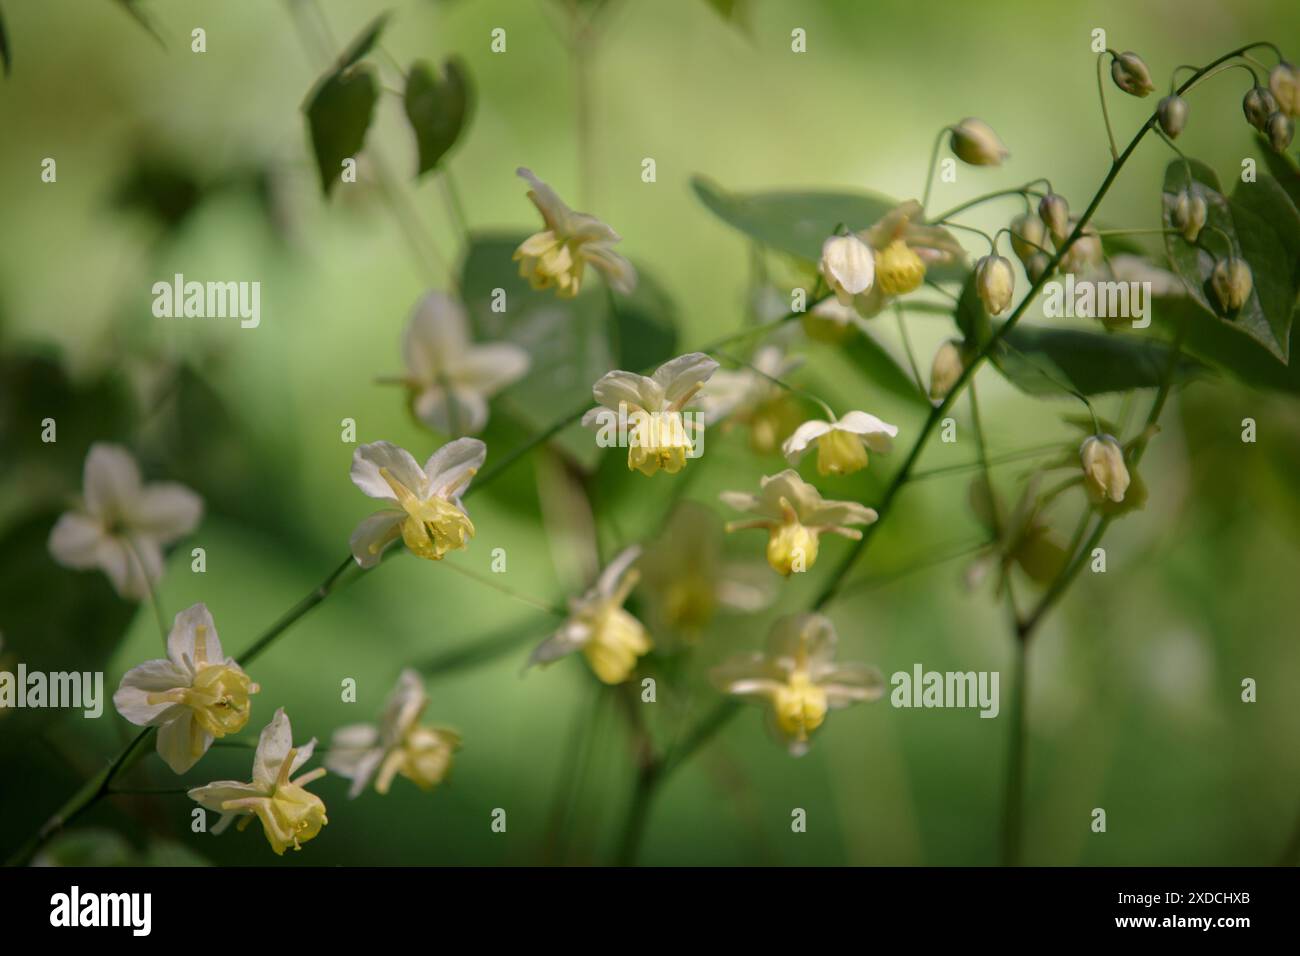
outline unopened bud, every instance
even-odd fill
[[[1159,104],[1157,110],[1158,121],[1162,130],[1170,138],[1175,140],[1185,127],[1188,112],[1188,104],[1183,98],[1177,95],[1170,95],[1162,99]]]
[[[895,239],[876,255],[876,278],[881,291],[890,296],[902,295],[913,291],[921,285],[925,277],[926,267],[920,256],[901,239]]]
[[[1025,263],[1026,274],[1032,283],[1037,283],[1043,277],[1050,263],[1051,259],[1046,253],[1038,252],[1032,256]]]
[[[1270,115],[1263,131],[1267,136],[1273,149],[1278,152],[1284,152],[1292,141],[1294,134],[1294,123],[1291,118],[1279,110]]]
[[[1086,437],[1080,448],[1080,458],[1087,490],[1094,501],[1122,502],[1130,483],[1130,476],[1124,458],[1123,449],[1113,436],[1103,434]]]
[[[975,270],[976,290],[987,312],[994,316],[999,315],[1009,307],[1014,294],[1015,284],[1014,273],[1008,259],[996,254],[982,256],[978,261]]]
[[[1018,259],[1025,264],[1036,254],[1043,252],[1047,237],[1047,231],[1041,219],[1027,212],[1012,221],[1010,228],[1012,248]]]
[[[1250,295],[1253,287],[1253,279],[1249,264],[1234,255],[1217,262],[1211,276],[1211,287],[1221,311],[1225,315],[1234,315],[1244,306]]]
[[[820,271],[841,305],[851,305],[854,296],[869,290],[873,284],[875,272],[874,254],[869,246],[855,235],[831,236],[823,242]]]
[[[1300,72],[1290,63],[1282,60],[1269,74],[1269,87],[1278,104],[1278,108],[1293,117],[1300,114]]]
[[[1172,212],[1172,222],[1188,243],[1195,243],[1206,222],[1207,214],[1207,206],[1201,195],[1194,195],[1185,189],[1177,195]]]
[[[1250,125],[1261,132],[1265,132],[1265,128],[1270,116],[1279,110],[1278,102],[1269,90],[1261,86],[1256,85],[1244,96],[1242,106],[1244,115]]]
[[[1081,274],[1098,265],[1102,262],[1104,251],[1100,236],[1092,225],[1088,225],[1083,230],[1078,239],[1071,245],[1061,261],[1061,269],[1067,273]],[[1067,226],[1072,232],[1077,222],[1071,219]]]
[[[1065,239],[1068,234],[1069,208],[1067,201],[1061,196],[1050,191],[1041,199],[1038,209],[1040,219],[1047,227],[1054,241],[1059,243]]]
[[[1112,78],[1117,86],[1126,93],[1140,98],[1149,95],[1155,88],[1146,64],[1137,54],[1130,50],[1113,56],[1111,66]]]
[[[936,403],[941,402],[948,394],[964,372],[965,365],[959,341],[950,339],[941,345],[935,355],[932,365],[929,392],[930,399]]]
[[[1009,156],[1009,152],[1004,144],[991,127],[979,119],[966,118],[951,129],[950,146],[953,153],[965,163],[980,166],[1000,166]]]

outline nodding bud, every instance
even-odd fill
[[[869,291],[874,281],[875,271],[874,255],[870,247],[857,236],[851,234],[842,236],[832,236],[824,240],[819,268],[828,285],[842,305],[851,305],[855,295]]]
[[[975,270],[976,290],[987,312],[994,316],[1001,315],[1010,305],[1015,291],[1015,278],[1010,262],[1006,258],[996,254],[990,254],[978,259]]]
[[[1300,72],[1290,63],[1282,60],[1269,74],[1269,87],[1278,104],[1279,109],[1291,116],[1300,115]]]
[[[1294,134],[1294,124],[1291,118],[1279,110],[1269,116],[1263,131],[1267,136],[1273,149],[1278,152],[1284,152],[1292,141]]]
[[[1013,250],[1019,260],[1026,265],[1034,255],[1044,252],[1047,239],[1047,230],[1040,218],[1027,212],[1015,218],[1010,225],[1011,242]]]
[[[1037,252],[1024,263],[1027,275],[1032,283],[1037,283],[1045,273],[1050,263],[1051,259],[1045,252]]]
[[[951,129],[950,146],[953,153],[965,163],[978,166],[999,166],[1010,156],[1009,151],[995,132],[984,122],[975,118],[966,118]]]
[[[936,353],[932,364],[929,394],[932,401],[938,403],[944,399],[964,372],[965,366],[961,345],[957,340],[949,339],[942,344]]]
[[[1137,54],[1131,51],[1114,55],[1111,65],[1112,78],[1117,86],[1126,93],[1140,98],[1149,95],[1155,88],[1146,64]]]
[[[1261,86],[1256,85],[1244,96],[1242,106],[1244,115],[1250,125],[1261,132],[1265,132],[1265,128],[1269,118],[1272,114],[1278,111],[1278,102],[1269,90]]]
[[[1170,95],[1162,99],[1158,105],[1157,114],[1160,127],[1169,138],[1174,139],[1181,133],[1185,126],[1188,113],[1188,104],[1183,98],[1177,95]]]
[[[1107,501],[1118,503],[1123,501],[1131,479],[1124,458],[1123,450],[1116,438],[1107,434],[1086,437],[1080,448],[1080,457],[1086,488],[1091,498],[1097,502]]]
[[[1090,268],[1100,264],[1104,256],[1104,250],[1100,236],[1094,226],[1088,225],[1082,231],[1078,239],[1071,245],[1061,261],[1061,270],[1066,273],[1086,273]],[[1072,232],[1078,221],[1071,219],[1067,225]]]
[[[1210,279],[1211,287],[1221,312],[1226,315],[1234,315],[1244,306],[1251,293],[1253,286],[1253,278],[1249,265],[1243,260],[1233,255],[1216,263]]]
[[[1040,201],[1038,209],[1039,217],[1047,227],[1054,241],[1059,243],[1065,239],[1068,234],[1069,218],[1069,207],[1064,197],[1049,191]]]
[[[1204,199],[1199,195],[1194,195],[1185,189],[1180,192],[1175,200],[1172,212],[1172,222],[1188,243],[1195,243],[1206,222],[1207,214],[1207,206]]]

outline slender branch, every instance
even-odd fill
[[[1103,57],[1110,55],[1110,51],[1104,51],[1098,54],[1096,62],[1097,88],[1107,135],[1112,162],[1118,162],[1118,153],[1110,120],[1105,92],[1102,70]]]

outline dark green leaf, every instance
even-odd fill
[[[418,62],[412,65],[408,74],[404,97],[405,113],[416,137],[418,150],[417,177],[434,168],[455,143],[466,125],[470,104],[469,77],[459,61],[453,58],[445,63],[441,74],[429,64]]]
[[[676,355],[677,335],[677,313],[675,304],[659,283],[643,269],[638,268],[638,285],[630,296],[615,298],[616,320],[614,328],[614,349],[620,369],[637,370],[660,364]]]
[[[911,403],[929,406],[928,398],[921,393],[916,382],[890,352],[866,331],[859,330],[845,341],[841,347],[844,354],[864,376],[872,386],[889,392]]]
[[[165,48],[165,43],[161,34],[149,16],[141,9],[137,0],[116,0],[117,4],[133,19],[143,28],[150,33],[159,44]]]
[[[12,64],[12,59],[2,11],[0,11],[0,61],[3,65],[3,70],[6,77],[10,75]]]
[[[992,357],[995,365],[1014,385],[1031,395],[1065,395],[1075,392],[1088,396],[1160,385],[1168,371],[1171,353],[1168,345],[1147,335],[1101,332],[1016,325],[1000,342]],[[1184,382],[1199,371],[1200,363],[1182,356],[1175,371],[1174,382]]]
[[[972,273],[963,285],[954,315],[955,322],[965,341],[981,348],[991,332],[991,320],[976,289],[974,273]]]
[[[322,78],[309,96],[305,109],[323,192],[328,196],[340,179],[343,160],[356,155],[363,146],[378,94],[378,85],[372,72],[363,66],[344,72],[333,72]]]
[[[1253,388],[1300,394],[1300,362],[1284,365],[1267,349],[1237,326],[1222,321],[1190,297],[1156,298],[1151,305],[1154,323],[1182,333],[1184,337],[1183,349],[1213,368],[1220,369]]]
[[[391,12],[385,11],[372,20],[366,27],[344,50],[340,56],[337,67],[333,72],[343,72],[356,63],[371,51],[385,27],[390,16]]]
[[[1300,210],[1300,165],[1294,157],[1283,152],[1278,152],[1272,149],[1266,137],[1257,137],[1266,164],[1271,174],[1286,192],[1296,208]]]
[[[1231,202],[1222,194],[1217,177],[1210,168],[1195,160],[1176,160],[1167,167],[1162,198],[1164,228],[1175,230],[1172,218],[1177,195],[1186,188],[1203,197],[1207,207],[1207,223],[1194,246],[1174,231],[1166,236],[1166,248],[1175,271],[1184,279],[1193,298],[1207,310],[1218,315],[1209,280],[1217,260],[1230,253],[1246,260],[1254,279],[1252,293],[1237,315],[1227,320],[1266,347],[1283,362],[1287,362],[1291,324],[1297,297],[1294,257],[1288,260],[1286,233],[1292,228],[1288,218],[1296,212],[1281,189],[1266,176],[1254,184],[1243,184],[1243,189],[1259,189],[1256,196],[1240,190]],[[1270,210],[1268,203],[1279,198],[1288,202],[1283,210]]]

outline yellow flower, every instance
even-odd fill
[[[711,672],[712,681],[719,691],[766,706],[769,729],[796,757],[808,751],[811,734],[823,725],[828,712],[861,701],[879,700],[885,684],[879,670],[862,664],[835,664],[834,657],[837,636],[832,622],[821,614],[790,615],[777,621],[770,632],[766,652],[731,659]]]
[[[793,469],[787,469],[776,475],[763,477],[759,495],[730,491],[722,493],[721,499],[731,507],[756,514],[758,518],[733,522],[727,525],[727,532],[760,527],[769,532],[767,559],[772,568],[784,576],[809,570],[816,560],[819,548],[819,535],[830,532],[855,540],[862,538],[862,533],[849,525],[871,524],[879,517],[875,511],[855,502],[823,500],[816,488],[801,479]]]
[[[395,777],[403,776],[425,791],[431,790],[443,781],[450,770],[455,752],[460,747],[461,737],[455,730],[424,726],[418,722],[429,701],[419,674],[408,668],[403,671],[385,706],[380,725],[360,724],[346,726],[335,731],[326,760],[328,770],[352,780],[349,797],[357,797],[374,778],[376,793],[387,794]]]
[[[621,370],[610,371],[594,384],[592,391],[599,406],[588,411],[581,420],[584,426],[598,429],[597,442],[601,447],[627,446],[628,450],[628,467],[650,477],[660,470],[672,474],[684,469],[688,459],[697,455],[698,429],[703,427],[703,421],[688,421],[683,411],[718,368],[718,363],[703,353],[696,352],[677,357],[662,365],[649,377]]]
[[[126,672],[113,698],[115,707],[124,718],[137,725],[158,727],[157,748],[161,757],[176,774],[184,773],[194,766],[217,738],[236,733],[245,726],[251,711],[250,696],[261,690],[232,658],[225,657],[211,613],[201,602],[177,614],[167,640],[167,658],[148,661]]]
[[[961,246],[946,228],[926,224],[921,204],[913,199],[896,206],[870,227],[856,234],[875,252],[875,282],[867,291],[854,297],[854,307],[859,315],[868,318],[878,313],[892,297],[910,292],[921,285],[930,266],[964,261],[965,253]]]
[[[822,476],[833,474],[848,475],[868,466],[868,449],[877,452],[888,452],[898,431],[896,427],[862,411],[852,411],[835,421],[811,420],[801,424],[784,444],[782,452],[791,464],[797,464],[807,450],[815,444],[818,452],[817,469]]]
[[[353,556],[361,567],[372,567],[380,561],[383,551],[400,537],[411,552],[426,559],[439,560],[449,551],[465,548],[476,532],[460,500],[473,475],[481,468],[487,448],[479,439],[461,438],[444,445],[429,458],[422,470],[408,451],[384,441],[359,446],[353,456],[351,479],[366,495],[398,506],[374,513],[360,523],[349,540]]]
[[[926,267],[921,257],[901,239],[894,239],[877,256],[877,273],[879,285],[882,292],[890,296],[902,295],[915,290],[923,283],[926,271]]]
[[[622,606],[639,580],[639,573],[631,567],[641,555],[641,549],[635,546],[624,550],[604,569],[595,585],[582,596],[570,599],[570,615],[557,631],[534,650],[528,665],[547,663],[580,650],[598,679],[607,684],[623,683],[632,675],[638,659],[654,647],[646,628]]]
[[[636,271],[628,260],[613,250],[613,245],[621,240],[619,235],[596,217],[571,210],[548,185],[541,181],[529,169],[519,168],[516,173],[533,187],[527,195],[542,215],[546,228],[524,240],[512,257],[520,263],[520,274],[535,289],[555,288],[559,296],[570,299],[580,292],[585,264],[590,264],[604,275],[612,288],[627,295],[636,287]]]
[[[278,708],[271,722],[261,733],[254,758],[252,782],[220,781],[187,791],[190,798],[206,808],[221,813],[221,818],[212,830],[213,835],[222,833],[236,817],[242,817],[238,828],[242,831],[255,816],[261,822],[267,839],[276,854],[281,856],[288,847],[299,851],[302,844],[314,838],[328,822],[324,802],[306,789],[307,785],[326,774],[325,768],[318,768],[295,779],[290,777],[311,758],[315,744],[315,738],[299,748],[293,747],[291,726],[283,710]]]

